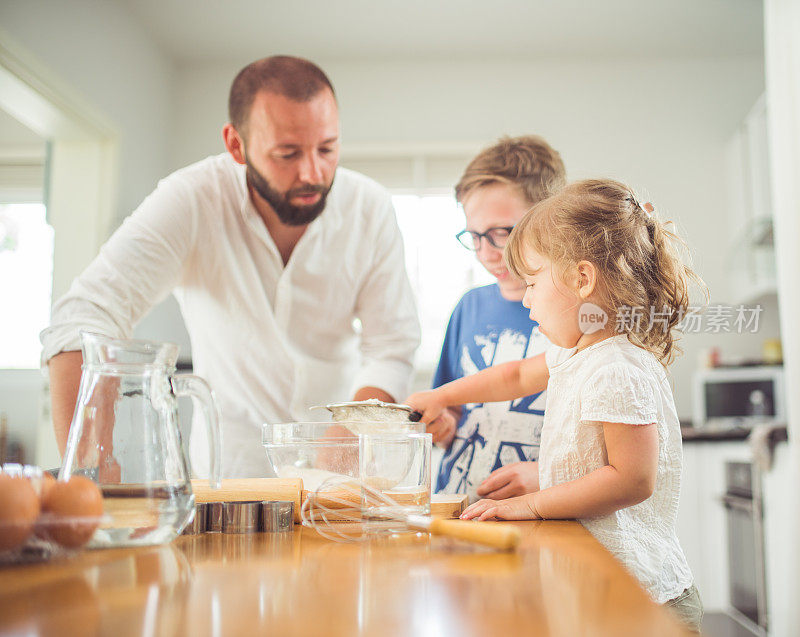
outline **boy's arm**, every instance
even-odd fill
[[[549,377],[549,371],[543,353],[532,358],[515,361],[491,367],[478,373],[458,379],[433,390],[412,394],[404,402],[422,414],[422,421],[427,424],[435,420],[445,408],[464,404],[506,401],[540,392],[546,388]]]
[[[483,500],[468,507],[461,516],[467,519],[478,517],[483,520],[492,518],[507,519],[568,519],[601,516],[640,503],[652,495],[656,480],[658,459],[658,435],[656,425],[633,425],[618,423],[602,423],[608,458],[608,464],[580,478],[533,493],[501,501]]]

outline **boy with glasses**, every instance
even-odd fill
[[[503,138],[480,153],[470,162],[456,188],[456,199],[462,204],[466,219],[466,228],[456,236],[464,247],[475,252],[480,263],[497,279],[497,283],[469,290],[457,304],[450,319],[433,385],[437,387],[495,364],[533,356],[543,351],[549,344],[521,303],[526,284],[510,274],[503,260],[503,249],[514,226],[533,205],[565,184],[565,170],[560,155],[538,136]],[[521,495],[538,487],[538,450],[546,396],[542,393],[506,403],[469,404],[447,411],[428,427],[436,442],[446,447],[435,484],[438,493],[467,493],[472,502],[480,497],[498,499]]]

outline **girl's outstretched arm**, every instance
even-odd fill
[[[549,371],[543,353],[531,358],[490,367],[478,373],[455,380],[436,389],[412,394],[403,402],[422,414],[422,422],[429,424],[435,420],[446,407],[472,403],[498,402],[522,397],[542,391],[546,388],[549,377]]]
[[[478,518],[482,520],[494,518],[503,519],[567,519],[603,516],[620,509],[638,504],[652,495],[656,480],[658,459],[658,436],[656,424],[634,425],[618,423],[598,423],[603,429],[608,458],[608,464],[580,478],[533,493],[501,501],[482,500],[468,507],[460,517],[467,519]]]

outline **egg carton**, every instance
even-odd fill
[[[45,494],[57,483],[52,475],[37,466],[8,463],[0,466],[0,565],[32,563],[70,557],[80,552],[83,545],[91,536],[94,530],[104,519],[104,515],[70,515],[63,512],[57,514],[47,510],[45,503]],[[80,502],[75,505],[77,510],[81,506]]]

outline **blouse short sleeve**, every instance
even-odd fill
[[[644,371],[633,365],[623,362],[614,362],[599,368],[589,379],[582,388],[580,394],[580,423],[606,422],[638,425],[651,424],[657,422],[657,410],[656,397],[652,380]]]

